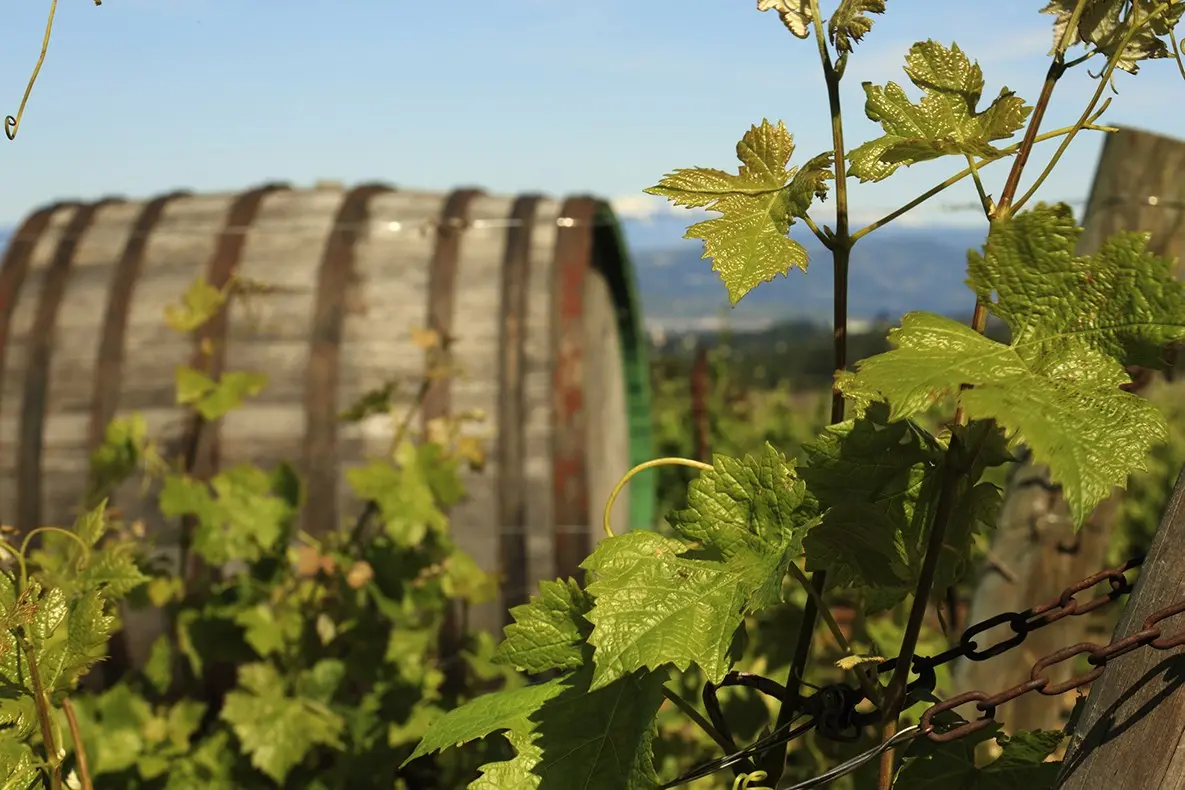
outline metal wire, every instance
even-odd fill
[[[923,729],[918,725],[911,725],[900,730],[886,741],[871,749],[856,756],[813,778],[791,785],[780,784],[775,790],[810,790],[827,784],[858,769],[865,764],[878,757],[884,752],[921,735]]]
[[[760,739],[750,746],[736,752],[700,765],[675,779],[661,786],[658,790],[668,790],[691,782],[729,768],[744,760],[768,750],[784,744],[799,737],[816,726],[813,719],[797,727],[793,726],[804,714],[800,714],[789,722]]]

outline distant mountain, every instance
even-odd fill
[[[708,260],[701,260],[702,242],[681,238],[688,222],[683,217],[661,217],[645,220],[624,219],[623,228],[634,261],[645,318],[651,329],[670,331],[715,327],[727,316],[727,323],[737,329],[758,328],[791,318],[825,322],[831,321],[833,277],[830,254],[809,231],[796,225],[790,235],[805,246],[812,262],[807,273],[797,270],[753,290],[733,309],[729,309],[726,290]],[[981,249],[987,229],[942,226],[922,227],[886,227],[870,233],[853,248],[849,284],[849,315],[855,320],[896,319],[905,312],[918,309],[960,316],[969,312],[974,300],[965,283],[968,248]]]

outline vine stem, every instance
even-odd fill
[[[1078,132],[1087,125],[1088,119],[1094,111],[1118,63],[1118,57],[1112,57],[1098,79],[1098,84],[1089,104],[1077,122],[1063,140],[1049,162],[1032,185],[1015,204],[1017,208],[1025,204],[1035,193],[1051,172]],[[1123,52],[1132,38],[1139,29],[1152,21],[1169,9],[1169,3],[1162,3],[1146,17],[1129,27],[1117,48],[1117,52]],[[1101,114],[1112,101],[1108,98],[1097,114]],[[1134,5],[1132,13],[1137,9]]]
[[[943,470],[943,481],[936,506],[925,553],[895,669],[884,696],[884,723],[881,743],[887,743],[897,733],[898,719],[905,700],[907,681],[927,607],[948,523],[952,514],[961,476],[953,461],[959,442],[958,436],[953,434]],[[881,754],[879,790],[890,790],[893,778],[894,757],[892,748],[888,748]]]
[[[62,785],[61,774],[61,760],[53,733],[50,717],[50,703],[41,678],[33,647],[22,627],[21,645],[26,657],[38,721],[46,754],[47,762],[50,767],[52,790],[61,790]]]
[[[976,164],[972,155],[966,154],[966,160],[970,171],[982,206],[986,215],[991,216],[993,209],[992,202],[990,197],[987,193]]]
[[[853,244],[866,235],[882,227],[972,174],[974,169],[968,167],[938,184],[892,212],[851,234],[851,240]],[[1018,143],[1001,149],[998,156],[982,158],[975,166],[981,168],[1003,159],[1019,150],[1022,145]],[[1044,142],[1070,133],[1075,127],[1070,126],[1039,135],[1035,138],[1034,142]],[[1095,125],[1093,120],[1084,127],[1096,131],[1110,133],[1118,132],[1117,128]]]
[[[850,252],[853,241],[849,236],[847,177],[840,94],[841,73],[837,72],[827,47],[818,0],[810,0],[811,16],[815,39],[827,89],[832,133],[836,204],[836,228],[827,247],[833,252],[833,320],[834,370],[841,371],[847,366],[847,307]],[[775,730],[783,728],[793,719],[801,699],[800,686],[810,654],[812,639],[819,610],[826,610],[821,598],[827,584],[825,571],[815,571],[806,586],[809,596],[804,609],[793,656],[775,724]],[[776,785],[782,774],[789,746],[785,744],[768,752],[759,765],[769,776],[772,783]],[[831,424],[843,421],[845,405],[842,393],[833,385],[831,407]]]
[[[847,655],[853,656],[857,655],[839,627],[832,614],[802,570],[793,561],[789,566],[791,575],[795,577],[807,592],[809,597],[813,600],[826,625],[840,647]],[[880,687],[864,665],[858,665],[854,670],[862,690],[871,702],[879,706],[881,701]]]
[[[663,696],[687,716],[722,748],[726,754],[735,750],[735,745],[729,742],[692,704],[675,691],[664,685],[663,689]]]
[[[89,771],[89,765],[84,745],[82,741],[77,719],[73,706],[68,697],[63,699],[62,704],[76,752],[77,770],[82,790],[93,790],[93,785]]]
[[[885,695],[883,743],[888,743],[896,732],[899,717],[905,698],[906,682],[932,585],[935,570],[963,470],[955,468],[954,461],[959,439],[953,434],[945,459],[944,477],[910,614],[897,664]],[[1066,71],[1064,56],[1072,36],[1073,27],[1069,27],[1059,42],[1024,137],[1007,179],[998,205],[987,215],[992,226],[1005,220],[1035,191],[1036,185],[1013,207],[1022,173],[1038,137],[1038,129],[1057,82]],[[1100,79],[1100,85],[1083,115],[1066,136],[1042,176],[1050,171],[1076,133],[1100,113],[1091,114],[1120,56],[1137,30],[1168,7],[1162,3],[1156,11],[1136,24],[1130,25]],[[878,790],[891,790],[894,764],[894,750],[887,747],[881,756]],[[986,305],[977,297],[971,326],[979,334],[984,334],[987,315]],[[965,425],[966,417],[961,404],[956,410],[955,423]],[[1085,0],[1078,0],[1071,22],[1077,19],[1085,5]]]

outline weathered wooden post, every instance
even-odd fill
[[[1056,597],[1066,585],[1097,572],[1104,566],[1112,524],[1123,492],[1119,489],[1096,509],[1079,533],[1074,534],[1059,487],[1050,482],[1047,466],[1021,463],[1011,477],[991,549],[992,562],[982,572],[966,619],[970,624],[1004,611],[1021,611]],[[1149,251],[1178,260],[1178,276],[1185,247],[1185,141],[1123,127],[1106,138],[1084,216],[1077,254],[1093,254],[1112,233],[1135,229],[1151,233]],[[1027,680],[1034,660],[1066,645],[1092,640],[1091,632],[1099,629],[1104,612],[1096,616],[1065,619],[1055,626],[1031,633],[1022,647],[980,664],[962,660],[954,666],[952,692],[1005,687]],[[1007,731],[1058,728],[1075,695],[1071,691],[1060,706],[1052,699],[1035,694],[1025,695],[1009,705],[1002,721]],[[1054,683],[1069,678],[1071,667],[1068,661],[1049,670]],[[1151,381],[1148,371],[1134,371],[1133,391],[1140,392]],[[1010,632],[1003,628],[982,638],[981,648],[1007,637]]]
[[[1180,688],[1185,679],[1185,647],[1162,651],[1146,646],[1112,660],[1092,687],[1064,758],[1064,767],[1056,787],[1060,790],[1180,790],[1185,787],[1185,693]],[[1148,614],[1185,598],[1185,472],[1183,468],[1132,593],[1115,630],[1113,641],[1141,630]],[[1158,624],[1164,636],[1171,637],[1185,627],[1185,615],[1170,617]]]

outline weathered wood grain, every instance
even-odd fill
[[[1145,646],[1113,661],[1091,687],[1083,713],[1065,756],[1063,772],[1056,787],[1062,790],[1181,790],[1185,785],[1185,692],[1180,688],[1185,678],[1185,647],[1162,651]],[[1134,589],[1115,630],[1113,641],[1139,631],[1148,614],[1185,598],[1185,468],[1180,475]],[[1163,636],[1175,635],[1185,628],[1185,616],[1175,616],[1159,623]]]
[[[167,458],[191,456],[210,466],[201,476],[245,462],[269,467],[286,459],[308,474],[310,367],[325,318],[332,312],[337,327],[321,337],[335,344],[325,376],[335,414],[389,381],[396,381],[395,417],[410,411],[428,360],[410,333],[440,320],[445,306],[458,377],[430,395],[427,418],[479,411],[485,419],[466,424],[462,432],[485,445],[487,464],[462,476],[468,494],[449,514],[456,541],[484,569],[505,578],[500,598],[468,612],[469,625],[496,631],[504,624],[504,607],[536,591],[538,580],[555,577],[557,535],[600,536],[601,510],[612,486],[629,467],[629,430],[618,316],[632,307],[617,303],[600,266],[589,243],[592,199],[567,202],[589,216],[565,224],[566,253],[557,222],[566,206],[551,198],[520,199],[480,194],[467,199],[468,226],[442,235],[418,228],[445,213],[447,194],[407,190],[368,194],[363,219],[335,238],[335,219],[347,193],[338,187],[309,190],[264,187],[249,212],[241,194],[177,194],[99,206],[84,227],[74,204],[49,209],[28,224],[28,245],[19,238],[6,259],[25,261],[0,272],[0,295],[5,297],[0,351],[0,522],[16,519],[21,477],[32,478],[25,455],[36,444],[39,520],[64,525],[77,513],[86,489],[89,455],[109,418],[140,414]],[[190,412],[174,403],[175,370],[194,361],[194,342],[166,328],[163,308],[179,299],[195,278],[217,272],[264,289],[232,297],[213,340],[219,369],[262,371],[269,379],[265,391],[216,423],[196,427]],[[356,424],[336,423],[317,459],[331,459],[330,485],[316,497],[334,524],[351,523],[362,509],[345,476],[348,470],[389,454],[394,433],[392,417],[379,415]],[[115,491],[110,503],[131,520],[142,520],[165,554],[176,561],[180,525],[162,520],[154,501],[159,492],[131,482]],[[326,248],[344,240],[349,246],[349,266],[327,312],[316,315]],[[453,275],[433,290],[433,267],[442,237],[451,239],[455,259]],[[131,655],[141,661],[161,623],[137,617]],[[582,403],[570,424],[558,413],[557,380]],[[557,469],[566,476],[564,524],[557,529]],[[628,491],[613,510],[615,525],[628,527]],[[45,414],[34,430],[23,417],[28,402]],[[557,251],[568,256],[566,275],[557,268]],[[580,352],[557,367],[557,353]],[[519,263],[513,278],[505,270],[512,258]]]

